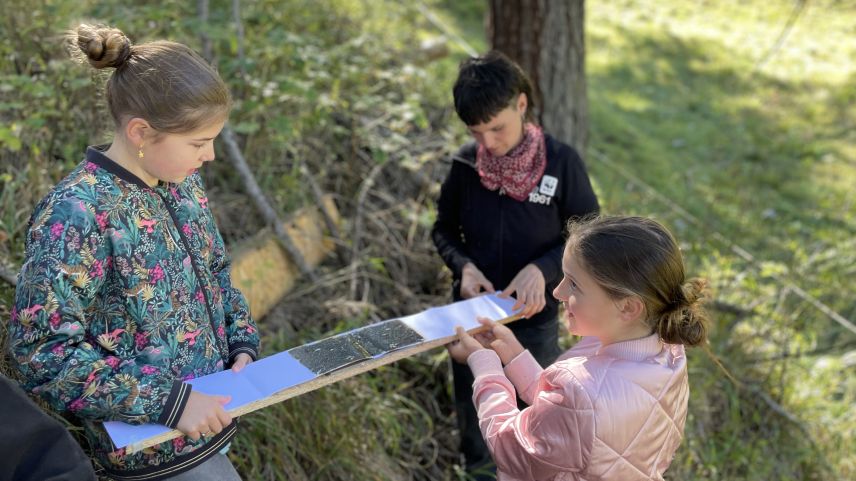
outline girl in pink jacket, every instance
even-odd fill
[[[453,358],[467,362],[475,376],[473,397],[483,435],[497,465],[499,480],[660,480],[680,444],[686,418],[689,390],[684,346],[695,346],[706,341],[707,317],[700,305],[706,283],[698,278],[686,282],[682,257],[673,236],[659,222],[637,217],[604,217],[572,225],[562,260],[563,280],[552,294],[563,303],[567,328],[583,339],[544,370],[506,327],[481,318],[489,330],[473,337],[458,328],[459,340],[449,348]],[[530,407],[518,409],[516,394]]]

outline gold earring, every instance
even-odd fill
[[[141,143],[139,147],[138,153],[138,157],[141,159],[145,158],[144,157],[144,153],[142,149],[143,148],[143,144]]]

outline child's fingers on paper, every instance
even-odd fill
[[[484,347],[488,347],[495,338],[490,332],[484,332],[480,333],[474,334],[474,338]]]
[[[477,319],[482,326],[481,330],[473,336],[484,346],[486,346],[496,338],[493,332],[493,327],[496,323],[489,318],[478,316]]]
[[[461,325],[457,325],[459,326],[455,326],[455,332],[457,336],[457,340],[459,341],[463,341],[463,337],[468,335]]]
[[[488,327],[482,327],[481,329],[480,327],[478,332],[474,333],[474,337],[478,338],[480,337],[493,339],[495,337],[493,333],[492,328]]]
[[[491,328],[495,325],[495,321],[489,318],[481,316],[477,316],[477,321],[483,325]]]
[[[513,332],[507,326],[500,324],[496,324],[493,328],[492,332],[494,336],[498,339],[505,339],[509,338],[514,337]]]
[[[219,419],[218,416],[214,415],[209,417],[207,421],[208,425],[208,429],[203,432],[209,434],[216,434],[222,431],[223,425]]]
[[[206,424],[208,423],[200,422],[188,436],[195,440],[197,440],[202,437],[207,436],[211,432],[211,428]]]
[[[467,340],[473,340],[472,336],[461,326],[459,325],[455,328],[458,338],[461,342],[466,344]]]
[[[191,431],[184,434],[189,438],[194,441],[198,441],[201,436],[201,435],[200,431],[196,430],[195,431]]]
[[[225,409],[218,413],[218,418],[224,428],[230,424],[231,424],[232,420],[232,417]]]
[[[480,348],[481,344],[461,326],[456,326],[456,332],[464,348],[468,350],[472,350]]]
[[[475,342],[464,330],[461,326],[456,326],[455,330],[458,337],[457,340],[448,344],[447,348],[452,358],[459,363],[465,363],[469,353],[468,339]]]
[[[239,372],[250,363],[252,362],[252,357],[245,353],[239,353],[236,357],[232,367],[232,372]]]
[[[463,346],[460,342],[456,340],[446,345],[448,351],[450,356],[454,361],[462,364],[466,362],[467,355]]]

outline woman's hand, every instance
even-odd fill
[[[502,292],[498,297],[507,298],[516,293],[515,297],[517,301],[511,309],[514,310],[525,308],[520,312],[521,318],[528,318],[540,312],[546,306],[545,291],[545,280],[543,274],[539,268],[533,264],[528,264],[515,276],[507,287]]]
[[[487,340],[489,348],[495,351],[505,366],[525,350],[511,330],[506,326],[495,322],[487,318],[479,317],[478,321],[490,329],[482,335]]]
[[[253,362],[252,358],[249,354],[245,353],[241,353],[236,356],[231,369],[234,373],[238,372],[248,365],[248,364]]]
[[[466,332],[461,326],[456,326],[456,331],[458,339],[448,344],[447,347],[451,357],[458,363],[465,364],[469,355],[478,350],[486,348],[484,347],[481,342]]]
[[[465,265],[462,270],[461,284],[460,289],[460,294],[463,299],[467,299],[478,296],[483,290],[489,293],[496,292],[492,284],[474,264],[470,262]]]
[[[200,392],[192,391],[176,428],[196,442],[201,436],[207,436],[217,434],[232,422],[232,418],[223,407],[231,400],[231,396],[208,395]]]

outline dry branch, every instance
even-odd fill
[[[300,162],[299,168],[301,173],[306,180],[315,201],[319,207],[330,236],[335,240],[335,251],[338,258],[342,264],[346,264],[347,260],[341,249],[344,244],[338,226],[326,208],[323,200],[324,194],[314,176],[303,162]]]
[[[363,232],[363,224],[362,220],[364,207],[367,195],[374,185],[375,179],[383,168],[385,164],[376,164],[372,169],[368,176],[363,182],[358,192],[356,211],[353,218],[352,241],[352,246],[350,260],[351,264],[357,263],[359,258],[360,245]],[[352,278],[350,292],[351,294],[350,299],[356,299],[357,283],[357,270],[355,269],[352,274]],[[360,150],[356,152],[361,159],[367,162],[373,162],[368,156]]]
[[[223,128],[221,138],[226,148],[226,156],[241,176],[244,182],[245,189],[254,202],[266,222],[274,231],[278,240],[302,273],[314,281],[317,278],[284,228],[282,221],[262,191],[242,154],[232,129],[228,125]]]

